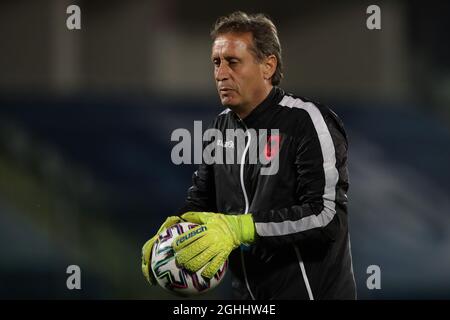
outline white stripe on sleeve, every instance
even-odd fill
[[[261,222],[255,223],[257,233],[261,236],[279,236],[301,232],[312,229],[326,226],[333,218],[336,212],[335,209],[336,185],[338,181],[339,175],[335,165],[336,161],[335,150],[331,135],[320,111],[312,102],[305,102],[300,99],[289,96],[285,96],[279,104],[291,108],[299,108],[308,112],[317,133],[320,144],[323,157],[323,165],[325,180],[325,186],[323,196],[323,201],[324,207],[321,213],[317,215],[314,214],[295,221],[271,222]]]

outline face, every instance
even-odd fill
[[[257,62],[255,55],[251,52],[252,40],[253,42],[251,33],[236,34],[232,33],[220,35],[215,39],[212,48],[212,60],[214,67],[214,74],[217,88],[222,105],[235,109],[244,109],[254,107],[264,99],[271,87],[270,79],[267,79],[267,67],[264,62]]]

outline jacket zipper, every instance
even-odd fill
[[[247,152],[250,146],[251,140],[251,135],[248,131],[248,129],[241,119],[240,120],[240,121],[246,129],[246,133],[248,138],[248,142],[247,142],[241,159],[240,176],[241,187],[243,192],[245,203],[245,210],[244,214],[248,214],[249,206],[249,202],[248,197],[245,186],[244,179],[244,172],[245,160]],[[247,289],[253,301],[255,298],[250,288],[245,265],[243,249],[241,246],[241,262],[242,264],[244,277]]]

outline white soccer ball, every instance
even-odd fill
[[[184,222],[172,226],[162,231],[159,236],[152,249],[151,265],[151,269],[159,285],[172,293],[186,297],[204,293],[218,286],[224,277],[228,266],[228,261],[226,261],[212,279],[204,278],[201,274],[203,268],[196,272],[191,272],[178,266],[175,259],[175,253],[171,246],[174,239],[179,235],[197,226],[197,224]]]

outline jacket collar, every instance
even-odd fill
[[[272,105],[276,105],[281,99],[284,94],[284,92],[280,87],[274,86],[269,93],[265,99],[257,106],[242,120],[247,126],[251,127],[257,120],[261,115],[270,110]]]

